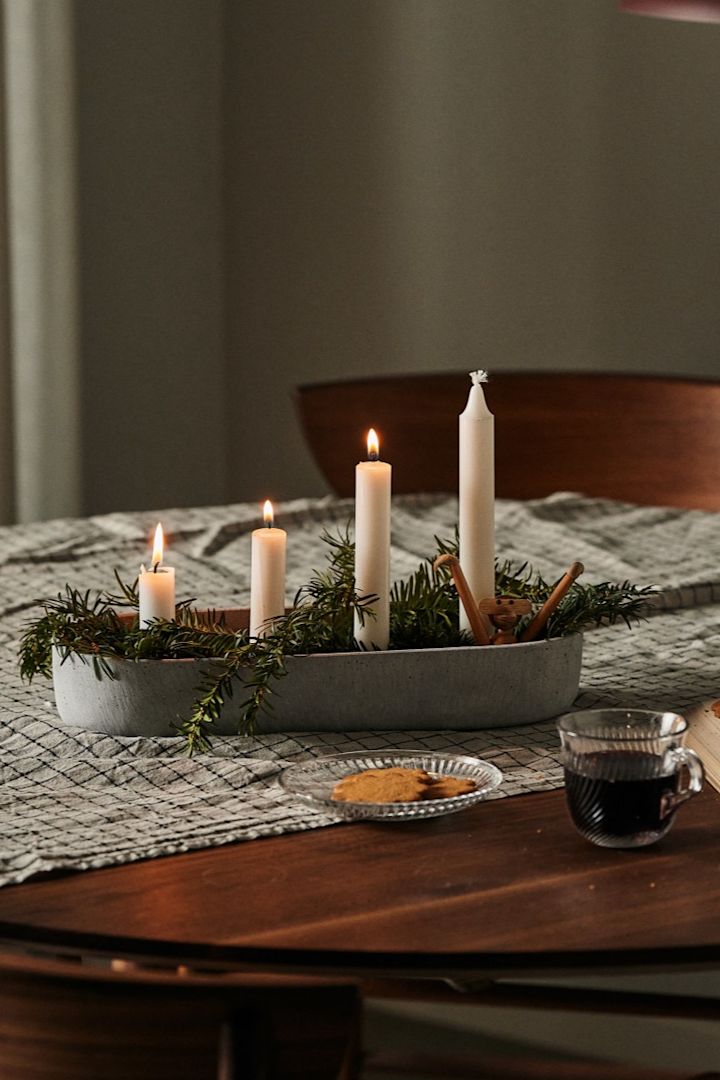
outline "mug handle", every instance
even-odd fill
[[[661,811],[661,817],[665,817],[683,803],[687,801],[702,790],[705,774],[702,762],[698,755],[691,749],[680,746],[672,751],[673,758],[679,764],[681,777],[683,770],[687,770],[688,780],[685,787],[679,787],[677,791],[663,797],[663,805]]]

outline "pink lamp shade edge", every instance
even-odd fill
[[[720,22],[720,0],[620,0],[619,11],[624,12],[678,20],[709,23]]]

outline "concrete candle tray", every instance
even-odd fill
[[[582,634],[516,645],[374,652],[315,654],[288,658],[288,674],[276,683],[272,713],[258,716],[256,732],[436,729],[472,729],[509,726],[542,720],[562,713],[571,706],[578,692],[582,653]],[[116,678],[98,677],[92,663],[71,654],[63,663],[57,649],[53,658],[53,680],[58,711],[63,724],[123,736],[164,736],[173,734],[173,724],[188,717],[204,677],[223,661],[190,659],[126,661],[107,658]],[[217,735],[237,732],[241,704],[245,697],[239,684],[215,728]],[[247,625],[247,611],[228,609],[224,613],[227,626]]]

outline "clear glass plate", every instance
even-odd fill
[[[420,751],[416,752],[386,750],[381,752],[347,753],[306,760],[291,766],[281,774],[279,782],[285,791],[324,811],[347,819],[406,820],[436,817],[460,811],[482,800],[503,781],[502,772],[490,763],[473,757]],[[448,798],[407,802],[377,803],[333,801],[332,794],[335,784],[345,776],[368,769],[399,767],[423,769],[435,777],[445,776],[474,780],[477,788],[468,793]]]

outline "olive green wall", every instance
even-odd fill
[[[318,491],[297,431],[287,391],[297,382],[381,372],[484,367],[586,369],[720,375],[720,213],[716,196],[720,178],[720,28],[621,16],[610,0],[309,0],[228,4],[226,105],[229,355],[232,394],[244,419],[233,445],[230,490],[238,497]],[[242,412],[249,394],[257,408]]]
[[[225,335],[224,318],[223,235],[222,0],[74,0],[74,33],[76,54],[78,255],[79,271],[84,511],[218,503],[226,497]]]
[[[298,382],[378,372],[468,368],[574,368],[720,375],[720,183],[720,28],[619,15],[614,0],[301,0],[76,0],[78,138],[85,509],[89,510],[301,495],[323,490],[297,429],[289,391]]]

